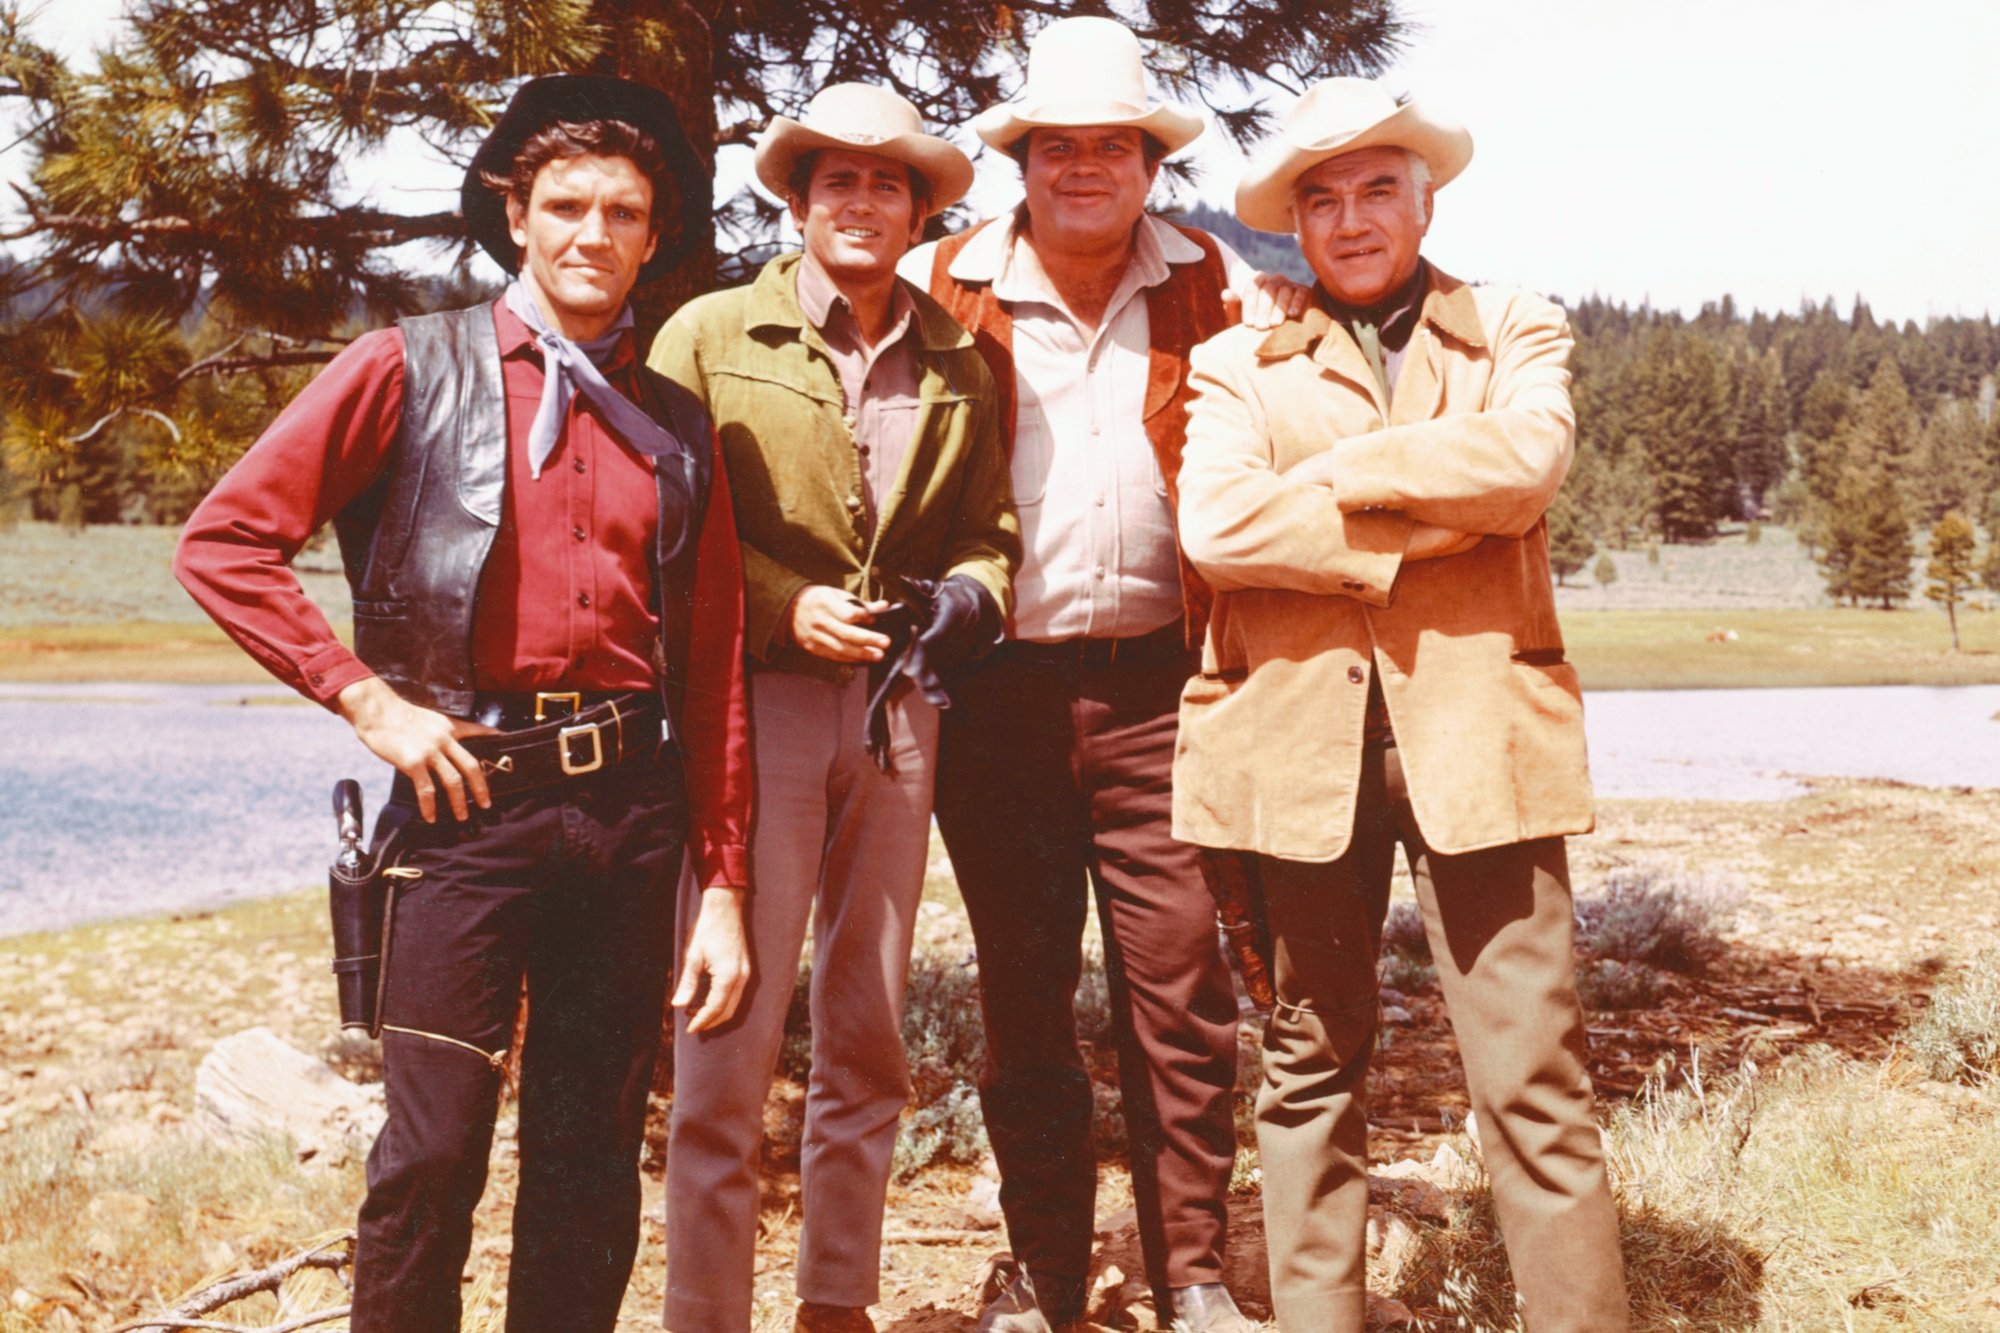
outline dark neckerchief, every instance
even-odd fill
[[[1314,299],[1332,318],[1353,332],[1359,324],[1378,330],[1382,345],[1391,350],[1400,350],[1406,346],[1420,315],[1428,277],[1428,263],[1420,259],[1410,279],[1383,299],[1366,307],[1355,307],[1338,302],[1320,282],[1314,285]]]

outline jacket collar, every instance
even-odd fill
[[[965,285],[996,283],[1013,271],[1016,244],[1025,214],[1025,204],[977,228],[950,264],[948,274]],[[1160,271],[1142,277],[1142,286],[1151,286],[1167,279],[1166,266],[1201,262],[1205,256],[1201,248],[1170,224],[1149,213],[1142,216],[1136,235],[1135,263],[1156,265]]]
[[[764,327],[788,330],[809,343],[818,340],[817,331],[808,336],[809,324],[797,295],[797,271],[803,259],[803,252],[789,252],[768,262],[754,280],[745,305],[744,326],[747,333]],[[934,352],[971,348],[974,339],[933,300],[900,277],[898,281],[914,302],[918,338],[924,350]]]
[[[1483,348],[1487,345],[1471,287],[1430,264],[1428,288],[1424,297],[1421,320],[1466,348]],[[1260,359],[1274,360],[1312,351],[1335,324],[1330,315],[1315,303],[1300,320],[1289,320],[1272,331],[1256,349]]]

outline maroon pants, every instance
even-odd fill
[[[1095,1157],[1091,1141],[1092,1091],[1077,1041],[1072,1000],[1079,980],[1088,887],[1094,887],[1103,934],[1138,1222],[1148,1279],[1157,1290],[1222,1279],[1226,1192],[1235,1151],[1231,1103],[1236,1071],[1236,1001],[1193,848],[1170,837],[1170,778],[1180,689],[1193,668],[1174,628],[1142,639],[1044,645],[1010,642],[962,672],[943,718],[936,813],[969,913],[978,955],[987,1048],[980,1086],[984,1117],[1001,1174],[1001,1202],[1014,1255],[1032,1274],[1046,1314],[1057,1320],[1078,1313],[1094,1227]]]

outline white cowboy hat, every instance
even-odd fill
[[[1462,125],[1427,113],[1413,101],[1400,103],[1378,83],[1365,78],[1328,78],[1313,85],[1282,118],[1277,134],[1257,149],[1236,191],[1236,214],[1246,225],[1263,231],[1289,233],[1296,229],[1291,205],[1294,185],[1303,173],[1327,159],[1371,147],[1401,147],[1415,152],[1428,163],[1433,187],[1441,187],[1462,172],[1472,157],[1472,137]]]
[[[824,149],[855,151],[880,156],[904,164],[922,175],[929,184],[933,213],[960,201],[974,183],[974,169],[966,154],[945,139],[925,133],[918,108],[892,90],[856,82],[830,84],[813,97],[800,121],[777,115],[756,140],[754,162],[760,183],[781,199],[789,194],[791,170],[802,155]]]
[[[1200,136],[1205,126],[1200,116],[1176,104],[1147,101],[1141,44],[1128,27],[1112,19],[1086,16],[1057,19],[1041,30],[1030,45],[1026,84],[1017,100],[989,108],[974,119],[973,129],[984,142],[1004,152],[1035,127],[1128,126],[1149,133],[1171,154]]]

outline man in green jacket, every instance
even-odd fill
[[[773,260],[750,286],[712,294],[682,308],[661,332],[649,364],[703,398],[719,429],[744,555],[755,789],[748,929],[755,976],[732,1023],[679,1037],[670,1146],[666,1326],[678,1333],[742,1333],[750,1327],[762,1115],[808,920],[813,922],[812,1072],[806,1112],[797,1326],[809,1333],[871,1333],[866,1308],[878,1298],[880,1233],[890,1159],[909,1085],[900,1029],[903,987],[927,857],[943,668],[992,646],[1002,635],[1020,548],[994,382],[972,339],[940,306],[894,273],[930,213],[962,198],[974,175],[969,160],[946,140],[925,134],[917,109],[888,89],[840,83],[820,92],[799,122],[779,116],[760,138],[755,159],[762,183],[787,200],[806,251]]]

